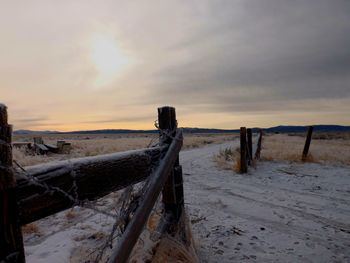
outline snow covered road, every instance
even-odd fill
[[[222,170],[218,168],[212,157],[222,149],[238,146],[238,140],[180,152],[180,161],[183,167],[186,209],[191,219],[193,235],[196,240],[201,262],[322,262],[350,262],[350,168],[308,163],[302,164],[283,162],[259,162],[256,169],[250,168],[248,174],[243,175],[237,174],[230,170]],[[77,207],[34,222],[39,229],[24,236],[27,263],[46,263],[86,262],[90,251],[94,251],[111,231],[113,220],[93,210]],[[96,205],[100,210],[112,209],[119,196],[117,192],[97,201]]]
[[[203,262],[340,262],[350,262],[350,168],[330,166],[309,163],[305,164],[300,164],[285,162],[259,162],[256,170],[252,167],[247,175],[240,175],[231,171],[218,169],[213,159],[213,155],[218,153],[220,149],[232,146],[237,146],[239,142],[229,142],[219,145],[210,145],[206,147],[182,152],[180,158],[184,173],[185,199],[187,210],[191,217],[193,234],[198,241],[199,256]]]

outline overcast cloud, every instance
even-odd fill
[[[228,128],[235,128],[244,124],[262,126],[286,124],[334,123],[350,125],[350,1],[344,0],[292,1],[268,0],[186,1],[160,1],[35,1],[28,3],[17,1],[5,1],[0,16],[0,51],[3,59],[0,63],[0,100],[12,107],[14,121],[21,128],[30,128],[29,119],[44,122],[46,118],[62,123],[61,129],[96,128],[106,122],[110,124],[107,128],[126,126],[131,127],[150,128],[156,106],[167,104],[176,106],[185,125]],[[92,87],[97,71],[88,59],[86,43],[90,35],[99,32],[112,34],[123,51],[133,62],[127,70],[111,83],[97,89]],[[44,106],[49,117],[42,117]],[[146,116],[142,124],[139,116]],[[23,117],[23,109],[27,109]]]

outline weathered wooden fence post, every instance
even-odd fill
[[[250,165],[253,158],[252,155],[253,155],[252,138],[252,130],[251,128],[247,128],[247,137],[248,149],[247,153],[248,159],[248,164]]]
[[[241,127],[240,130],[240,173],[247,173],[247,146],[246,137],[247,139],[246,133],[246,129],[245,127]]]
[[[171,212],[177,221],[180,217],[183,209],[184,203],[183,183],[182,168],[179,163],[179,158],[178,156],[173,170],[169,175],[162,192],[163,200],[164,207],[166,212]],[[160,144],[170,144],[176,134],[177,124],[175,108],[166,106],[168,107],[164,107],[158,108],[158,121],[160,132]]]
[[[24,263],[25,261],[23,242],[18,212],[19,211],[16,196],[16,182],[12,164],[12,148],[11,144],[12,134],[12,126],[8,125],[7,108],[4,104],[0,104],[0,228],[1,226],[0,235],[0,262],[9,262]]]
[[[313,128],[313,126],[310,126],[308,129],[307,136],[304,147],[302,157],[302,161],[306,161],[309,149],[311,143]]]
[[[262,140],[263,132],[261,128],[259,131],[259,135],[258,139],[257,146],[254,158],[255,160],[259,160],[260,158],[260,154],[262,146]]]

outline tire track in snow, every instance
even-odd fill
[[[211,145],[204,148],[181,152],[180,159],[184,169],[185,191],[185,199],[191,216],[204,219],[193,225],[193,231],[200,239],[200,253],[204,262],[230,262],[234,261],[261,262],[293,262],[297,261],[316,262],[345,261],[349,259],[350,235],[345,231],[339,231],[349,229],[350,215],[350,203],[346,195],[342,195],[338,185],[307,177],[289,177],[276,171],[275,166],[279,163],[267,163],[269,167],[259,166],[257,170],[251,169],[248,175],[233,175],[231,171],[218,170],[212,159],[213,155],[218,153],[220,149],[238,146],[238,141],[219,145]],[[322,185],[322,194],[311,192],[305,187],[315,182]],[[231,226],[240,228],[244,232],[240,235],[230,233]],[[344,180],[344,168],[339,168],[339,176],[334,176],[334,182],[339,178]],[[264,226],[264,231],[259,230],[259,226]],[[301,165],[298,169],[305,169]]]

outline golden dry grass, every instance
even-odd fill
[[[312,139],[306,162],[311,162],[340,165],[350,165],[350,133],[314,133]],[[265,134],[263,138],[261,156],[261,160],[270,161],[281,161],[302,162],[301,158],[306,138],[304,134]],[[227,170],[233,170],[238,174],[240,167],[240,158],[239,147],[235,148],[236,149],[230,148],[222,149],[214,156],[214,160],[219,168]]]
[[[191,247],[189,248],[184,245],[177,240],[169,236],[165,236],[161,241],[158,247],[154,257],[152,260],[152,263],[161,263],[165,262],[170,263],[198,263],[199,261],[196,254],[195,250]]]
[[[147,147],[158,141],[158,134],[134,134],[112,135],[64,135],[43,135],[43,139],[45,143],[55,144],[59,140],[65,140],[73,145],[70,154],[58,154],[38,155],[28,154],[25,149],[13,148],[13,158],[22,166],[28,166],[56,160],[62,160],[80,157],[91,156],[138,149]],[[220,143],[226,141],[235,139],[237,135],[229,134],[184,134],[184,144],[183,149],[195,148],[214,143]],[[29,136],[15,136],[13,141],[22,141],[31,142],[33,139]]]
[[[65,214],[65,216],[67,220],[71,220],[75,218],[76,218],[77,214],[73,209],[68,210]]]
[[[308,162],[313,162],[346,165],[350,165],[350,137],[345,136],[341,137],[333,137],[330,133],[325,137],[321,137],[323,139],[314,139],[321,136],[317,133],[313,135],[309,151]],[[269,160],[286,161],[301,162],[301,157],[305,142],[305,137],[299,136],[290,136],[283,134],[276,134],[272,135],[268,135],[263,137],[261,156],[262,160]]]
[[[214,155],[214,157],[213,158],[219,168],[227,170],[232,170],[232,169],[236,171],[237,170],[236,165],[237,167],[237,162],[239,162],[240,153],[239,151],[239,147],[235,148],[228,147],[228,148],[221,149],[218,154]],[[239,172],[239,167],[238,170]]]
[[[23,235],[24,234],[40,234],[39,228],[36,223],[31,223],[27,224],[21,227]]]

